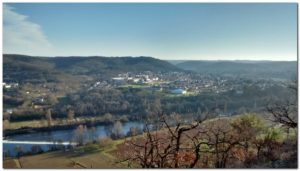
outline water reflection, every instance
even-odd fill
[[[5,138],[5,140],[18,141],[39,141],[46,142],[44,141],[53,142],[76,142],[78,139],[78,133],[76,129],[74,130],[59,130],[47,132],[40,132],[24,134],[10,136]],[[96,140],[102,137],[109,136],[109,130],[111,130],[112,125],[99,125],[94,127],[86,128],[81,135],[84,142]],[[3,143],[3,155],[6,156],[10,155],[11,156],[17,156],[21,149],[22,152],[25,153],[33,150],[33,144],[23,144]],[[130,130],[130,128],[134,127],[143,130],[145,124],[138,122],[128,122],[123,124],[122,131],[123,135],[127,135]],[[52,145],[39,145],[43,151],[47,151],[54,147]],[[58,145],[57,148],[64,148],[63,145]]]

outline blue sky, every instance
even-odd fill
[[[162,59],[220,60],[233,60],[237,59],[244,60],[297,60],[297,3],[289,3],[228,4],[180,3],[175,4],[165,3],[122,3],[79,3],[75,4],[61,3],[5,3],[3,7],[3,47],[4,53],[13,53],[43,56],[90,56],[94,55],[107,56],[150,56]]]

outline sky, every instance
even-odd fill
[[[20,54],[38,56],[150,56],[161,59],[170,60],[297,60],[297,3],[255,3],[247,4],[243,3],[237,4],[231,3],[225,4],[215,3],[211,4],[205,3],[3,3],[3,53]]]

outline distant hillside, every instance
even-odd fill
[[[164,61],[150,57],[99,57],[95,56],[91,57],[36,57],[20,55],[12,55],[5,54],[3,57],[3,71],[5,79],[20,80],[33,80],[56,81],[63,78],[62,76],[86,75],[91,76],[100,75],[104,77],[108,77],[119,73],[126,72],[155,71],[159,72],[176,71],[182,70],[173,65],[165,61]]]
[[[295,61],[237,61],[186,61],[181,63],[176,64],[179,68],[205,74],[226,75],[254,78],[267,78],[288,79],[295,79],[297,75],[297,62]]]

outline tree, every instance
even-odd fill
[[[297,81],[294,81],[293,83],[288,86],[290,93],[289,99],[282,100],[277,102],[272,103],[274,104],[269,104],[266,108],[267,110],[272,116],[271,120],[276,123],[282,124],[289,131],[290,128],[297,128],[298,124],[298,116],[297,118],[298,112],[298,103],[297,99],[298,95],[298,90]]]
[[[175,128],[171,127],[167,120],[165,115],[161,115],[159,118],[159,122],[162,123],[166,130],[165,132],[161,132],[157,129],[153,131],[150,131],[149,124],[145,124],[145,130],[144,137],[133,140],[126,142],[130,149],[134,150],[134,152],[125,153],[124,159],[119,162],[124,162],[126,161],[130,163],[133,161],[138,162],[142,168],[178,168],[185,167],[194,168],[199,159],[200,146],[207,143],[205,142],[196,142],[197,138],[191,136],[188,144],[187,141],[187,133],[191,131],[197,131],[197,129],[203,120],[197,121],[188,125],[183,125],[182,123],[178,122]],[[192,144],[193,141],[194,147]]]
[[[252,139],[253,141],[256,137],[256,135],[259,135],[265,128],[265,127],[262,121],[259,117],[254,114],[251,114],[247,113],[249,114],[244,114],[235,119],[231,122],[231,126],[233,127],[233,131],[235,131],[237,136],[238,134],[240,139],[247,151],[251,142]]]
[[[84,125],[79,125],[75,131],[75,137],[78,144],[79,145],[83,145],[84,143],[86,132],[87,131],[87,127]]]
[[[256,146],[257,150],[257,159],[258,161],[266,163],[266,162],[271,161],[272,165],[274,165],[274,162],[278,160],[280,157],[280,153],[282,144],[279,141],[280,137],[280,133],[278,129],[270,128],[266,130],[263,136],[258,137],[253,143]]]
[[[270,128],[268,130],[263,121],[256,114],[246,114],[233,118],[221,118],[205,121],[207,116],[188,124],[184,123],[175,115],[171,117],[167,115],[162,115],[156,120],[160,123],[146,123],[145,130],[143,135],[126,140],[120,148],[121,153],[117,153],[120,158],[120,162],[128,162],[129,167],[133,163],[138,163],[143,168],[181,168],[210,167],[220,168],[235,167],[261,167],[264,162],[275,167],[279,160],[283,162],[287,157],[290,162],[295,161],[295,153],[286,154],[284,160],[281,154],[287,150],[279,147],[284,144],[279,141],[280,133],[278,129]],[[154,124],[161,125],[156,127],[152,128]]]
[[[206,127],[207,131],[205,139],[209,140],[208,141],[208,144],[214,155],[214,166],[217,168],[226,168],[228,160],[233,157],[233,149],[240,145],[240,138],[232,131],[232,127],[227,119],[219,119],[215,121],[213,121]]]
[[[117,139],[122,137],[124,136],[123,133],[123,127],[121,122],[120,121],[116,121],[113,126],[111,132],[111,136],[113,139]]]
[[[112,124],[113,120],[113,116],[109,113],[106,113],[103,117],[104,121],[107,122],[111,122]]]
[[[10,124],[9,120],[5,119],[3,122],[3,127],[4,131],[5,129],[9,129],[10,128]]]
[[[46,113],[46,118],[48,126],[49,127],[51,127],[52,123],[52,115],[51,117],[52,113],[51,115],[52,111],[51,109],[48,109]]]
[[[280,103],[276,103],[267,107],[267,111],[272,114],[272,119],[270,119],[274,122],[282,124],[284,127],[291,128],[297,128],[298,123],[297,120],[297,108],[294,104],[287,101],[284,103],[285,102]]]
[[[69,120],[73,120],[75,115],[75,114],[74,110],[70,109],[68,109],[67,114],[67,116]]]
[[[248,113],[242,115],[237,118],[234,119],[231,123],[233,133],[237,136],[239,140],[240,147],[239,155],[240,155],[244,156],[240,159],[246,167],[251,167],[252,163],[256,160],[258,155],[259,155],[260,147],[255,145],[255,144],[260,141],[257,140],[257,136],[262,134],[266,129],[266,127],[261,119],[257,115]],[[253,151],[254,150],[256,146],[257,150],[255,155]]]

